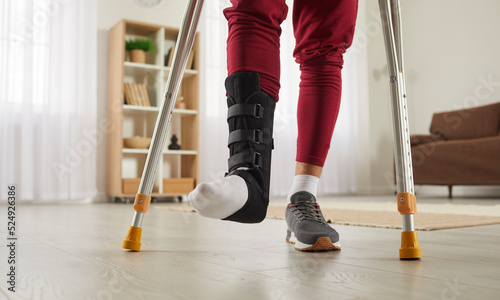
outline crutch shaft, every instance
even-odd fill
[[[147,157],[138,192],[140,194],[151,195],[160,159],[162,155],[166,140],[166,134],[168,128],[183,74],[187,63],[188,56],[193,44],[200,12],[202,6],[203,0],[191,0],[189,4],[182,24],[173,58],[173,65],[168,77],[164,94],[152,139],[150,150]]]
[[[413,214],[402,214],[402,223],[403,231],[414,231],[414,225]]]
[[[402,223],[403,231],[401,237],[400,259],[416,259],[421,257],[421,250],[418,243],[418,238],[414,228],[413,214],[416,212],[416,199],[414,195],[414,188],[412,162],[408,117],[407,99],[404,74],[403,51],[400,9],[399,0],[379,0],[380,11],[387,57],[393,124],[394,148],[395,166],[396,174],[398,210],[402,215]]]
[[[148,153],[142,175],[141,180],[134,204],[135,213],[130,227],[126,237],[122,244],[122,248],[138,251],[140,250],[141,227],[144,215],[148,209],[156,176],[165,145],[167,133],[178,92],[190,52],[194,42],[197,26],[204,0],[190,0],[180,28],[175,50],[173,56],[173,63],[167,81],[163,97]]]
[[[390,83],[391,105],[392,109],[393,125],[394,147],[397,189],[399,193],[405,192],[414,194],[413,179],[413,174],[411,162],[411,150],[408,126],[408,116],[405,86],[404,81],[404,74],[402,70],[402,55],[397,52],[402,51],[402,43],[399,36],[395,34],[394,25],[392,18],[394,15],[399,21],[399,10],[396,14],[391,8],[390,0],[379,0],[381,9],[382,23],[384,30],[385,44],[386,48]],[[399,4],[392,7],[399,9]],[[401,29],[398,27],[398,31],[400,36]],[[400,26],[400,21],[395,22]]]
[[[395,44],[396,58],[398,65],[398,70],[404,74],[403,52],[402,49],[403,42],[402,39],[402,28],[400,14],[400,5],[399,0],[390,0],[390,8],[392,24],[392,28],[394,33],[394,40]]]
[[[141,227],[142,223],[142,218],[143,220],[144,213],[135,211],[134,214],[133,220],[131,226],[137,227]]]

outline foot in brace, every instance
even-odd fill
[[[301,251],[317,251],[340,250],[341,246],[339,240],[339,235],[326,221],[316,201],[316,195],[317,185],[319,178],[308,175],[296,175],[289,197],[290,202],[286,209],[285,217],[287,225],[287,232],[286,241],[295,245],[295,249]]]
[[[248,72],[239,72],[231,75],[227,78],[225,84],[228,96],[227,100],[228,110],[227,120],[229,127],[228,147],[230,151],[230,157],[228,161],[228,172],[225,177],[210,183],[203,183],[199,185],[188,196],[188,201],[201,216],[245,223],[257,223],[262,221],[266,215],[269,198],[269,190],[271,159],[273,126],[274,113],[276,101],[266,93],[261,91],[258,73]]]

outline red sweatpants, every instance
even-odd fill
[[[298,122],[297,161],[323,166],[328,152],[340,105],[341,89],[341,71],[343,63],[342,55],[352,43],[357,12],[357,0],[294,0],[293,13],[293,23],[296,45],[293,56],[300,65],[301,75],[297,118]],[[258,72],[260,76],[261,89],[271,95],[277,100],[280,86],[280,25],[287,15],[288,8],[284,0],[231,0],[232,6],[223,10],[228,22],[229,33],[227,43],[228,75],[238,72]]]

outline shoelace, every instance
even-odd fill
[[[325,223],[325,221],[320,212],[319,205],[318,207],[317,203],[313,203],[309,201],[305,202],[304,200],[304,202],[300,202],[295,204],[291,204],[294,206],[292,210],[296,215],[298,211],[298,217],[300,221],[304,220],[308,220],[315,221],[321,223]]]

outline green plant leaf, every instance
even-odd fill
[[[156,53],[156,49],[155,46],[153,42],[150,38],[139,38],[135,39],[132,39],[126,40],[125,47],[127,52],[128,51],[136,49],[142,50],[147,52]]]

